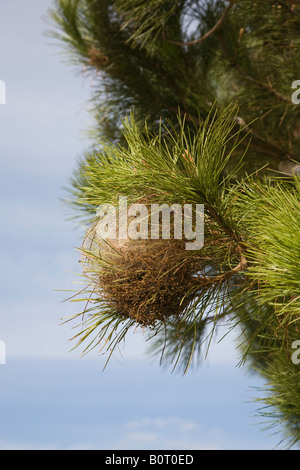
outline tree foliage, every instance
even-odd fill
[[[300,43],[300,5],[299,1],[247,0],[213,1],[169,0],[56,0],[50,14],[57,27],[53,34],[63,43],[77,68],[94,77],[95,146],[83,158],[72,178],[71,199],[78,213],[88,219],[89,227],[81,249],[84,287],[74,299],[85,301],[86,308],[74,318],[80,319],[76,345],[85,343],[85,353],[94,347],[105,348],[109,357],[130,329],[139,325],[148,332],[152,353],[161,355],[163,362],[187,370],[204,355],[219,324],[238,332],[242,363],[246,363],[265,377],[268,396],[261,399],[266,406],[261,412],[285,429],[288,445],[298,444],[300,439],[300,399],[299,364],[292,360],[293,348],[299,339],[300,287],[300,249],[299,108],[291,99],[293,82],[298,79],[298,54]],[[98,206],[109,203],[117,207],[119,195],[127,196],[129,203],[142,202],[149,206],[157,203],[204,205],[204,247],[188,253],[177,240],[140,240],[129,244],[104,244],[97,236]]]

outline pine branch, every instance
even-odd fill
[[[204,41],[216,32],[223,24],[229,12],[233,6],[236,2],[236,0],[229,0],[229,4],[225,9],[219,20],[217,22],[211,29],[200,38],[193,40],[185,42],[184,42],[173,40],[169,38],[165,38],[163,34],[162,38],[163,40],[171,44],[182,47],[191,46],[197,44],[198,44]]]
[[[299,208],[300,178],[265,179],[254,171],[266,163],[273,166],[284,157],[297,155],[300,140],[299,109],[290,102],[289,85],[298,73],[299,1],[230,0],[222,12],[224,2],[141,0],[57,0],[53,18],[61,30],[60,40],[68,45],[75,61],[85,73],[96,73],[96,92],[93,96],[97,113],[96,138],[101,137],[99,145],[84,158],[73,181],[73,204],[84,212],[91,224],[81,250],[85,286],[73,300],[85,302],[83,311],[71,319],[81,319],[83,329],[74,336],[77,346],[85,343],[84,354],[97,346],[108,354],[108,358],[130,329],[138,324],[157,342],[159,351],[169,361],[187,369],[202,354],[207,325],[212,327],[207,346],[220,319],[242,330],[242,360],[265,365],[271,395],[265,403],[277,411],[281,423],[287,423],[293,442],[299,441],[299,373],[289,357],[292,341],[299,337],[300,300],[299,289],[300,227]],[[114,247],[116,257],[93,236],[98,222],[96,211],[101,203],[116,205],[118,194],[127,195],[129,202],[200,204],[205,206],[205,243],[201,250],[189,256],[173,240],[165,244],[132,246]],[[194,21],[201,25],[203,36],[190,41],[189,30]],[[134,107],[136,120],[121,120]],[[233,98],[239,105],[239,113],[227,106]],[[209,108],[215,99],[221,105],[217,114]],[[242,164],[244,159],[253,175],[249,178]],[[290,165],[291,173],[295,172],[295,165]]]
[[[261,88],[265,89],[271,94],[280,100],[289,103],[290,106],[292,106],[291,99],[290,97],[287,97],[282,94],[275,89],[272,85],[270,79],[270,77],[266,77],[268,83],[265,83],[255,79],[241,70],[241,69],[237,64],[233,64],[235,69],[239,74],[241,76],[255,85]]]

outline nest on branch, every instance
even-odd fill
[[[198,294],[209,289],[214,285],[222,283],[230,276],[230,272],[215,276],[207,276],[207,266],[211,266],[212,262],[209,252],[216,256],[216,246],[221,243],[220,232],[214,240],[210,237],[206,242],[206,249],[193,251],[186,250],[185,239],[136,239],[103,239],[97,236],[97,223],[88,233],[84,245],[83,255],[84,273],[91,283],[95,296],[114,308],[121,317],[133,319],[141,326],[154,326],[157,321],[163,321],[172,316],[181,316],[194,301]]]
[[[174,315],[180,315],[190,302],[192,293],[188,292],[195,286],[196,282],[194,275],[200,269],[199,260],[194,260],[191,254],[186,252],[183,240],[153,240],[101,240],[93,241],[93,252],[89,253],[85,252],[85,273],[92,280],[94,287],[94,293],[106,300],[106,303],[111,305],[122,315],[136,320],[142,326],[153,326],[157,320],[163,321],[167,317]]]

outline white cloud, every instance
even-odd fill
[[[155,418],[144,418],[138,421],[137,420],[128,422],[127,425],[129,429],[139,429],[151,426],[160,429],[165,428],[171,426],[178,430],[183,432],[188,431],[194,431],[198,427],[196,423],[191,420],[187,420],[174,416],[166,418],[167,417],[161,418],[163,417]]]
[[[133,442],[139,445],[147,446],[148,445],[155,444],[158,440],[158,436],[156,433],[152,432],[140,432],[136,433],[129,433],[126,437],[128,441],[129,442]]]
[[[125,426],[124,438],[115,447],[119,449],[159,449],[179,450],[217,449],[221,448],[222,433],[220,429],[217,434],[215,429],[207,429],[202,425],[190,419],[186,419],[177,416],[157,417],[152,418],[146,417],[139,420],[129,421]]]
[[[53,444],[49,444],[41,445],[40,443],[36,443],[28,441],[8,440],[4,439],[0,439],[0,450],[50,450],[55,449],[56,446]]]

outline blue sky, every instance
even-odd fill
[[[262,386],[262,381],[236,366],[238,359],[231,334],[220,343],[212,346],[208,359],[198,371],[182,376],[160,368],[158,362],[151,363],[146,353],[143,335],[137,332],[130,336],[122,353],[113,358],[106,370],[102,372],[105,358],[94,353],[82,359],[79,351],[69,352],[70,325],[60,325],[60,318],[77,312],[77,306],[63,301],[65,294],[55,289],[71,289],[79,271],[76,247],[80,245],[81,232],[67,218],[66,210],[59,200],[65,195],[62,188],[67,184],[78,159],[90,144],[84,132],[92,122],[85,108],[90,95],[91,79],[78,75],[62,61],[58,50],[44,34],[47,27],[42,17],[53,3],[49,0],[0,0],[0,79],[6,82],[6,105],[0,105],[0,148],[1,170],[0,201],[0,263],[0,339],[6,343],[6,364],[0,364],[0,449],[273,449],[279,438],[262,431],[255,413],[257,405],[250,402],[257,394],[253,387]]]

